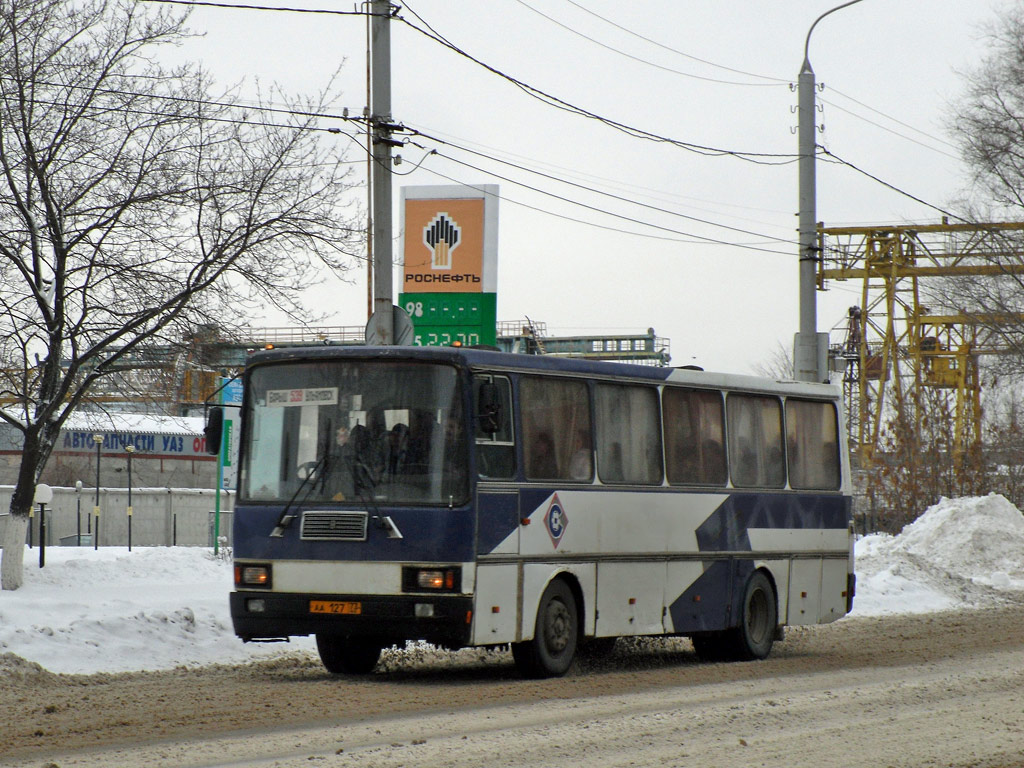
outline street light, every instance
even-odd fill
[[[827,381],[827,334],[825,343],[820,345],[816,322],[816,271],[819,258],[817,243],[815,109],[815,76],[809,60],[809,45],[811,34],[818,23],[832,13],[862,0],[850,0],[820,15],[810,27],[805,42],[805,54],[798,80],[799,235],[799,327],[794,346],[794,379],[820,382]]]
[[[132,549],[132,519],[133,515],[132,496],[132,457],[135,450],[134,445],[127,445],[125,448],[128,456],[127,460],[128,482],[128,503],[127,507],[128,525],[128,545],[129,553]]]
[[[98,549],[100,507],[100,472],[101,450],[103,439],[103,435],[99,433],[93,434],[93,440],[96,445],[97,454],[96,467],[96,478],[95,503],[93,513],[95,520],[93,535],[94,550]]]

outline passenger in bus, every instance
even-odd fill
[[[403,472],[405,469],[408,456],[409,438],[409,429],[405,424],[396,423],[389,434],[389,451],[388,468],[389,474],[394,475]]]
[[[450,413],[445,422],[443,477],[443,496],[447,497],[460,498],[464,495],[468,473],[468,458],[465,435],[463,433],[462,421],[456,413]]]
[[[726,479],[725,462],[725,453],[720,441],[708,438],[704,440],[701,447],[702,451],[702,464],[699,482],[710,484],[724,484]]]
[[[352,448],[350,430],[346,424],[341,424],[335,432],[335,442],[331,449],[327,466],[325,495],[332,500],[339,501],[345,500],[353,494],[352,471]]]
[[[600,472],[601,479],[606,482],[622,482],[624,479],[624,467],[622,446],[621,443],[616,441],[610,445],[608,453],[607,462],[602,462]]]
[[[585,430],[579,430],[576,435],[573,454],[570,461],[569,470],[570,478],[574,480],[588,480],[592,478],[593,471],[593,455],[591,447],[589,432]]]
[[[531,478],[539,478],[546,479],[558,477],[557,464],[554,452],[554,444],[551,436],[547,431],[542,431],[535,436],[530,446],[530,456],[528,462],[528,473]]]
[[[434,419],[428,411],[415,410],[411,412],[409,429],[406,460],[408,468],[408,472],[421,474],[426,472],[429,459],[431,442],[435,425]]]

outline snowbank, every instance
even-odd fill
[[[243,644],[232,633],[228,604],[232,582],[231,563],[201,548],[101,548],[48,547],[45,568],[38,568],[38,549],[26,550],[24,587],[14,592],[0,592],[0,669],[15,656],[62,674],[164,669],[218,663],[235,664],[290,652],[316,654],[313,640],[301,637],[288,644]],[[1001,599],[1007,590],[1024,590],[1024,515],[999,495],[978,498],[942,500],[897,536],[873,535],[856,542],[858,585],[853,616],[916,613],[986,606]]]
[[[1010,590],[1024,590],[1024,515],[1001,495],[991,494],[985,497],[942,499],[896,536],[877,534],[860,539],[854,548],[858,583],[853,615],[881,615],[897,613],[920,613],[989,605],[999,601],[1003,592]]]

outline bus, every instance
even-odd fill
[[[373,671],[384,648],[421,640],[445,648],[510,646],[516,666],[527,677],[563,676],[579,652],[610,648],[617,637],[688,636],[700,657],[723,660],[764,659],[787,626],[831,622],[851,611],[854,589],[851,487],[840,391],[834,386],[671,368],[516,354],[475,348],[322,346],[253,353],[244,373],[239,482],[233,522],[234,589],[229,599],[234,631],[243,641],[279,641],[313,634],[323,665],[332,673],[361,674]],[[221,439],[211,417],[210,446]]]

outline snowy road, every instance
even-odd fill
[[[300,766],[397,768],[401,766],[507,767],[518,766],[717,766],[968,766],[987,768],[1024,765],[1024,607],[1020,603],[999,609],[846,621],[793,633],[767,661],[745,664],[698,664],[683,644],[650,643],[618,650],[610,660],[579,669],[563,680],[523,681],[516,678],[508,656],[463,654],[441,664],[409,658],[366,680],[333,678],[300,657],[248,666],[94,677],[83,681],[27,668],[9,677],[18,685],[0,691],[0,721],[15,725],[18,759],[3,765],[72,768],[107,766]],[[19,723],[17,708],[30,712]]]

